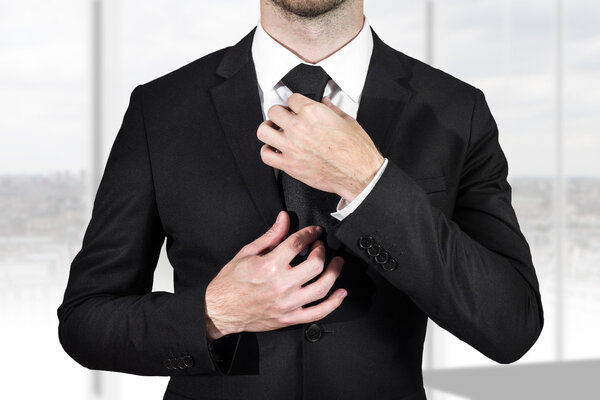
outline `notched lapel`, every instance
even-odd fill
[[[391,128],[398,125],[401,115],[412,95],[411,91],[400,84],[401,80],[410,74],[405,65],[401,63],[395,51],[383,42],[372,29],[373,39],[373,51],[357,114],[357,121],[370,136],[375,144],[385,157],[391,139],[390,134]]]
[[[272,224],[278,212],[284,209],[272,168],[264,164],[259,156],[262,144],[256,136],[256,130],[263,120],[255,69],[251,54],[251,47],[254,33],[254,29],[226,52],[216,72],[225,79],[222,83],[212,88],[211,93],[220,122],[241,174],[256,207],[268,227]],[[357,120],[369,135],[384,155],[391,138],[389,133],[393,127],[398,125],[402,112],[413,94],[399,82],[409,74],[406,66],[402,64],[394,50],[381,41],[372,29],[374,44],[371,59],[357,114]]]
[[[254,29],[225,54],[217,70],[217,74],[225,78],[225,81],[211,89],[211,94],[221,125],[234,156],[241,174],[255,205],[268,228],[274,222],[277,214],[283,207],[272,168],[263,163],[260,157],[260,149],[263,143],[256,138],[256,131],[263,119],[254,64],[251,55],[251,47],[254,31]]]

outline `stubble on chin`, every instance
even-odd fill
[[[326,14],[336,9],[349,0],[269,0],[271,3],[290,17],[302,18],[303,19],[313,19],[324,16]]]

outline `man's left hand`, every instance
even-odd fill
[[[293,93],[288,100],[288,108],[278,105],[272,106],[267,113],[269,120],[263,122],[257,129],[257,137],[266,144],[261,148],[261,158],[265,164],[284,171],[289,175],[316,189],[337,194],[348,201],[352,201],[369,183],[383,164],[384,159],[369,136],[356,120],[334,105],[328,97],[324,97],[321,104],[298,93]]]

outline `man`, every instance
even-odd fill
[[[212,53],[170,74],[135,89],[107,163],[81,250],[74,259],[64,301],[58,311],[60,341],[67,352],[85,367],[146,375],[171,375],[164,399],[425,399],[421,371],[423,341],[428,317],[490,358],[505,364],[517,360],[534,344],[544,323],[538,284],[527,243],[520,232],[510,200],[506,161],[497,140],[497,129],[481,91],[386,46],[363,19],[363,0],[261,0],[261,23],[235,46]],[[165,236],[169,259],[174,269],[175,293],[151,292],[153,272]]]

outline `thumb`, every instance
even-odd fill
[[[270,251],[280,243],[286,236],[290,226],[290,222],[288,214],[284,211],[281,211],[278,215],[275,222],[268,231],[244,247],[240,253],[244,253],[241,255],[258,255],[266,253]]]
[[[345,117],[347,114],[333,103],[329,97],[326,96],[322,98],[322,103],[326,105],[333,111],[337,114],[342,117]]]

